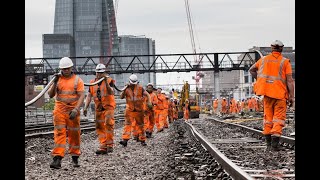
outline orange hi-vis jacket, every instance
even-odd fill
[[[262,58],[257,61],[255,66],[258,68],[257,75],[257,80],[255,88],[255,93],[258,95],[265,95],[272,98],[279,99],[288,99],[288,91],[286,83],[286,75],[288,74],[292,74],[292,70],[290,62],[290,60],[282,56],[281,53],[277,52],[272,52],[272,53]]]
[[[165,95],[163,94],[158,94],[157,96],[158,102],[156,108],[155,106],[155,110],[163,110],[164,108],[164,102],[166,99]]]
[[[80,95],[78,92],[83,92],[84,90],[84,84],[82,80],[77,75],[73,74],[70,78],[67,78],[63,76],[60,77],[57,84],[56,88],[57,88],[55,100],[55,106],[54,111],[58,111],[64,113],[69,113],[76,105],[79,99]],[[71,81],[74,83],[69,83]]]
[[[152,93],[149,93],[151,100],[152,105],[155,106],[158,102],[158,100],[155,93],[151,92]],[[150,109],[147,107],[148,99],[149,98],[145,97],[144,102],[144,110],[147,111],[152,111],[152,109]]]
[[[100,87],[98,84],[89,87],[90,93],[94,98],[95,105],[96,110],[100,103],[101,105],[102,103],[102,107],[107,110],[114,109],[115,109],[116,105],[115,99],[113,94],[109,94],[107,90],[106,83],[105,85],[105,80],[103,80],[100,85]],[[90,80],[90,83],[93,83],[99,79],[93,79],[95,80]],[[110,78],[107,79],[108,83],[109,83],[113,80]],[[99,101],[98,94],[99,92],[100,94],[101,98]]]
[[[218,100],[214,100],[213,103],[213,108],[218,108]]]
[[[139,112],[144,111],[144,98],[143,94],[144,90],[142,86],[138,84],[136,86],[135,84],[133,91],[130,87],[125,89],[126,105],[126,110],[131,111]]]

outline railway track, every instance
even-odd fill
[[[280,141],[282,146],[286,147],[286,150],[277,152],[266,150],[266,145],[261,131],[240,125],[229,123],[210,118],[211,119],[195,119],[185,123],[187,128],[193,133],[191,133],[201,144],[215,159],[230,176],[235,179],[295,179],[295,162],[294,164],[295,153],[294,148],[296,139],[282,136]]]
[[[30,125],[25,127],[25,138],[33,138],[45,135],[48,135],[53,134],[53,130],[54,128],[53,124],[42,124],[40,125],[34,125],[30,126]],[[94,119],[90,119],[84,120],[83,119],[80,121],[81,131],[82,132],[89,130],[94,130],[95,128],[95,124]],[[122,114],[118,115],[115,115],[115,121],[116,123],[124,121],[124,115]]]

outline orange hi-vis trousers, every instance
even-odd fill
[[[282,132],[282,128],[284,127],[286,118],[286,108],[287,110],[286,100],[281,100],[272,98],[265,96],[264,97],[264,127],[263,134],[267,135],[271,134],[275,136],[281,136]]]
[[[171,124],[173,121],[173,112],[172,108],[168,110],[168,119]]]
[[[63,113],[55,111],[53,113],[54,135],[54,141],[55,145],[53,150],[52,152],[52,156],[59,156],[64,157],[65,153],[66,145],[66,137],[68,133],[69,153],[72,156],[80,156],[81,153],[80,148],[80,116],[79,112],[78,114],[73,120],[69,119],[69,114],[67,113]]]
[[[144,127],[144,113],[143,111],[139,112],[133,112],[126,110],[125,113],[125,124],[123,130],[122,139],[127,140],[129,140],[131,135],[131,131],[132,129],[134,130],[136,128],[133,128],[132,124],[135,120],[138,131],[139,140],[141,141],[145,141],[146,139]]]
[[[144,127],[146,132],[152,133],[154,128],[155,123],[155,119],[154,114],[155,116],[154,110],[147,110],[146,112],[145,110],[144,120],[144,124],[145,122]]]
[[[173,112],[173,120],[177,120],[178,118],[178,110],[174,109]]]
[[[115,123],[114,116],[114,110],[105,110],[101,111],[95,111],[95,115],[96,131],[100,145],[100,149],[105,149],[108,147],[113,147],[114,145],[114,127]]]
[[[164,119],[163,121],[164,117],[164,115],[163,111],[165,110],[155,110],[155,122],[157,129],[157,131],[159,131],[163,129],[164,123]]]
[[[162,113],[163,113],[163,118],[164,116],[163,121],[163,126],[168,128],[169,126],[168,120],[168,116],[169,112],[168,114],[168,109],[164,109]]]
[[[185,108],[184,113],[184,118],[185,120],[189,120],[189,110],[186,110]]]

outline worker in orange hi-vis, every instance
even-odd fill
[[[85,95],[84,92],[84,85],[83,80],[76,75],[72,72],[73,64],[72,60],[67,57],[62,57],[59,63],[59,68],[61,72],[54,75],[54,82],[48,91],[49,98],[55,97],[55,104],[53,112],[54,136],[54,142],[55,144],[52,153],[53,158],[53,162],[50,164],[50,168],[54,168],[57,169],[61,168],[61,161],[65,154],[66,142],[66,137],[68,136],[69,149],[69,153],[72,157],[72,162],[74,167],[79,167],[78,160],[81,153],[80,148],[80,108],[84,100]]]
[[[231,112],[232,114],[236,114],[237,112],[237,100],[236,102],[235,98],[232,97],[231,100],[232,103],[231,108]]]
[[[86,117],[87,113],[87,110],[93,97],[95,106],[95,114],[96,132],[98,136],[98,140],[100,145],[95,154],[106,154],[109,152],[113,152],[114,140],[114,124],[115,126],[114,112],[116,105],[114,94],[114,89],[110,86],[113,86],[115,82],[111,77],[109,77],[106,71],[106,66],[103,64],[98,64],[96,67],[96,78],[91,80],[90,79],[90,83],[94,83],[104,77],[105,79],[99,83],[95,85],[89,87],[89,91],[86,100],[83,113]]]
[[[213,113],[216,114],[217,114],[218,104],[218,99],[216,98],[213,102]]]
[[[166,128],[168,128],[169,127],[168,118],[169,100],[169,97],[167,96],[165,91],[160,92],[165,96],[165,98],[163,102],[164,110],[162,111],[164,119],[163,117],[162,119],[163,123],[163,127]]]
[[[157,105],[158,101],[158,100],[155,93],[154,92],[154,88],[152,83],[148,83],[146,89],[146,90],[149,94],[151,99],[152,107],[151,109],[147,107],[147,98],[145,98],[145,114],[144,118],[146,135],[147,138],[151,138],[152,136],[153,131],[155,123],[155,112],[154,107]]]
[[[127,88],[121,92],[120,97],[122,99],[126,98],[126,109],[124,114],[125,116],[125,124],[123,130],[122,139],[119,143],[125,147],[127,146],[128,139],[129,140],[130,139],[132,126],[131,123],[136,120],[136,124],[138,127],[138,132],[139,140],[141,143],[141,145],[146,146],[146,137],[144,127],[144,97],[147,96],[148,100],[147,105],[150,109],[153,107],[151,101],[150,95],[149,94],[142,86],[138,84],[138,79],[136,75],[132,74],[129,78],[129,84],[127,84]]]
[[[221,102],[221,108],[222,106],[221,110],[223,116],[224,115],[227,113],[227,103],[226,98],[223,98]]]
[[[175,97],[172,104],[173,114],[173,121],[177,120],[178,118],[178,103],[176,98]]]
[[[267,149],[271,149],[277,151],[279,150],[279,140],[282,133],[282,129],[285,125],[286,116],[287,104],[292,105],[294,102],[294,81],[292,77],[292,70],[290,60],[282,55],[283,45],[282,41],[276,40],[271,45],[271,53],[261,58],[254,64],[250,67],[249,71],[253,77],[257,79],[255,90],[256,95],[260,96],[264,96],[264,126],[263,133],[265,136],[267,145]]]
[[[248,104],[249,112],[253,112],[254,106],[253,97],[250,97],[248,100]]]
[[[189,101],[190,100],[186,99],[184,105],[183,106],[184,116],[184,120],[187,121],[189,120],[190,108]]]
[[[169,99],[168,110],[168,115],[169,123],[172,123],[173,121],[173,98],[171,98]]]
[[[235,102],[236,106],[235,109],[236,107],[235,112],[236,113],[238,114],[240,110],[240,104],[239,100],[236,100],[236,104]]]
[[[163,88],[157,88],[157,92],[156,97],[157,95],[158,102],[154,109],[155,109],[155,122],[157,130],[157,132],[162,132],[164,127],[164,115],[163,110],[164,112],[164,107],[165,95],[161,93],[162,89]]]
[[[244,112],[245,104],[245,100],[243,98],[242,101],[240,103],[240,110],[239,110],[241,113]]]
[[[249,99],[248,97],[245,101],[245,113],[248,114],[249,112],[249,111],[250,97]]]

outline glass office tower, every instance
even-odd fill
[[[119,43],[113,1],[114,0],[56,0],[54,22],[54,30],[53,34],[43,34],[43,58],[56,57],[61,57],[65,56],[74,57],[100,56],[115,55],[119,55]],[[85,58],[72,59],[77,68],[82,67],[87,59]],[[94,61],[98,63],[105,63],[109,60],[105,58],[95,58]],[[92,77],[83,77],[85,81]]]

